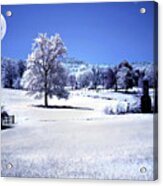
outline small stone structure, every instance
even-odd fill
[[[1,129],[3,129],[7,127],[11,127],[14,123],[15,125],[15,116],[13,115],[7,115],[9,114],[5,111],[2,111],[1,114]]]

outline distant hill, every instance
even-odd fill
[[[81,60],[79,60],[75,58],[65,58],[63,62],[64,65],[67,70],[70,74],[73,74],[77,76],[78,75],[83,73],[83,72],[91,70],[93,67],[94,66],[101,68],[101,69],[112,68],[116,66],[115,64],[90,64]],[[141,62],[132,62],[131,64],[135,70],[136,69],[143,70],[147,68],[151,67],[152,63],[145,61]]]
[[[70,73],[75,75],[79,73],[81,73],[89,69],[90,67],[90,65],[80,60],[78,60],[74,58],[65,58],[63,62],[63,63],[65,67],[68,71]]]
[[[153,63],[147,61],[144,61],[140,62],[132,62],[131,65],[133,66],[133,70],[134,69],[144,70],[151,67],[152,65],[153,67]]]

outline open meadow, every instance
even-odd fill
[[[126,179],[149,180],[153,179],[153,114],[133,114],[107,115],[104,111],[105,105],[109,105],[116,100],[106,99],[102,98],[105,94],[104,90],[97,99],[94,91],[72,91],[68,100],[54,98],[49,100],[49,108],[42,108],[43,100],[34,100],[32,97],[26,96],[26,91],[6,89],[2,89],[2,105],[6,105],[6,109],[8,113],[15,115],[16,122],[15,127],[2,130],[2,176],[43,177],[68,178],[86,178],[109,179]],[[112,97],[116,98],[116,94],[120,97],[126,96],[126,99],[132,99],[133,95],[129,95],[118,93],[110,93]],[[140,169],[145,166],[147,171],[141,174]],[[6,167],[9,162],[14,166],[10,169]]]

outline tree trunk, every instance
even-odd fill
[[[48,96],[47,92],[45,92],[44,99],[44,103],[45,107],[48,107]]]
[[[118,90],[117,81],[115,84],[115,92],[119,91]]]
[[[95,81],[94,86],[95,91],[97,88],[97,83]]]
[[[45,83],[44,81],[45,85],[44,83],[45,88],[44,101],[45,107],[48,107],[48,89],[47,85],[48,87],[47,83],[48,85],[47,80],[47,71],[45,71]]]

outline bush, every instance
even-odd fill
[[[126,101],[114,101],[116,102],[111,102],[113,103],[108,106],[105,106],[104,111],[104,113],[108,115],[117,114],[123,114],[128,113],[129,107],[129,103]]]

